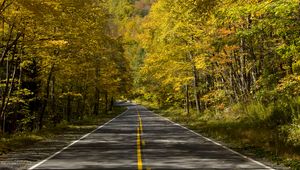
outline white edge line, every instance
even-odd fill
[[[151,112],[160,117],[170,122],[175,125],[183,128],[194,134],[203,138],[206,140],[211,142],[215,144],[216,145],[220,146],[229,151],[240,156],[245,159],[246,159],[263,167],[270,170],[275,170],[275,169],[268,166],[251,158],[244,155],[225,146],[209,138],[205,137],[198,133],[186,127],[184,127],[184,126],[174,122],[171,120],[162,116],[151,111]]]
[[[106,125],[108,124],[117,118],[121,116],[126,113],[129,109],[127,107],[127,110],[122,113],[114,118],[110,120],[104,124],[97,127],[97,128],[90,132],[86,134],[77,140],[76,140],[72,142],[68,145],[63,148],[50,156],[45,159],[34,165],[27,169],[30,170],[34,169],[51,159],[62,152],[67,149],[71,146],[83,139],[85,138],[96,131],[102,128]]]

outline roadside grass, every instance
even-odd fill
[[[44,140],[48,139],[52,139],[56,137],[65,133],[72,132],[78,132],[87,133],[93,130],[100,125],[106,122],[115,117],[126,110],[126,107],[121,107],[115,106],[113,110],[106,114],[102,114],[95,116],[86,117],[81,120],[75,121],[69,123],[65,121],[62,122],[55,127],[51,127],[47,128],[47,127],[39,131],[27,132],[19,132],[12,135],[8,135],[8,134],[0,136],[0,155],[6,154],[12,151],[15,151],[20,149],[29,147],[38,142]]]
[[[157,113],[189,128],[205,136],[212,138],[229,147],[246,155],[261,159],[267,159],[277,164],[283,164],[294,169],[300,169],[300,122],[295,116],[291,122],[289,122],[287,117],[278,114],[278,109],[286,109],[281,106],[275,105],[264,106],[262,103],[250,103],[246,105],[241,104],[237,104],[223,110],[207,110],[200,114],[199,116],[193,109],[188,116],[184,111],[185,110],[172,107],[166,108],[160,108],[156,105],[152,103],[138,101],[143,105]]]

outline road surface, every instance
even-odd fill
[[[89,134],[72,143],[48,158],[31,167],[30,169],[86,169],[133,170],[153,170],[160,169],[171,170],[175,169],[179,170],[192,169],[273,169],[261,163],[255,161],[227,148],[188,129],[157,115],[141,106],[135,105],[129,105],[127,111]]]

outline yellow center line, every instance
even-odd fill
[[[141,141],[140,130],[138,126],[137,128],[137,156],[138,166],[138,170],[143,170],[142,153],[141,148]]]
[[[138,170],[143,170],[142,152],[142,136],[141,138],[142,130],[143,130],[142,127],[142,122],[140,114],[140,113],[137,109],[138,114],[138,118],[139,124],[137,128],[137,162]]]
[[[142,135],[143,131],[142,120],[139,112],[139,122],[140,132]]]
[[[141,115],[139,111],[137,109],[138,117],[138,124],[139,124],[137,128],[137,160],[138,158],[137,162],[138,170],[143,170],[143,166],[142,153],[142,146],[146,145],[145,144],[145,142],[142,138],[143,131],[143,127]],[[147,167],[146,170],[151,170],[151,168]]]

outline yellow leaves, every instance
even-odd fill
[[[141,27],[141,25],[140,27],[142,21],[141,17],[137,16],[136,17],[128,19],[127,21],[120,26],[119,31],[123,36],[125,42],[131,42],[136,40],[137,39],[141,38],[141,34],[139,34]]]
[[[173,90],[176,92],[180,92],[182,91],[182,87],[187,84],[189,84],[193,81],[193,77],[191,76],[186,76],[184,77],[174,77],[173,84]]]
[[[45,41],[44,43],[44,47],[65,47],[68,43],[68,41],[64,40],[48,40],[50,41]]]
[[[278,85],[277,84],[276,91],[284,95],[291,95],[298,96],[300,93],[300,76],[298,75],[289,75],[282,79]]]
[[[45,5],[54,9],[58,10],[60,6],[60,3],[58,2],[55,1],[57,0],[52,0],[48,1],[44,0],[41,4]]]
[[[206,68],[206,62],[204,57],[202,56],[197,56],[195,59],[195,64],[196,68],[200,70],[201,68],[202,70]]]
[[[292,68],[294,73],[300,75],[300,59],[299,57],[297,61],[293,63]]]
[[[84,96],[80,93],[72,92],[68,92],[66,93],[62,93],[59,97],[59,98],[63,98],[70,97],[78,98],[82,99],[83,97]]]
[[[202,99],[205,103],[210,104],[214,104],[218,102],[219,101],[221,101],[226,98],[226,92],[224,90],[218,89],[219,90],[215,90],[211,91],[205,95],[201,97],[201,101]]]
[[[214,50],[210,46],[210,40],[205,38],[210,29],[204,30],[202,25],[197,21],[200,21],[196,14],[191,11],[191,9],[185,10],[189,7],[185,5],[193,4],[191,8],[194,8],[194,0],[188,2],[184,1],[158,1],[152,6],[150,14],[144,19],[142,26],[142,32],[139,36],[139,43],[144,47],[147,52],[147,55],[143,67],[140,72],[143,76],[145,82],[151,81],[152,82],[159,83],[161,87],[170,88],[176,92],[182,91],[182,86],[191,83],[193,79],[192,73],[194,64],[198,70],[202,69],[203,71],[207,67],[205,59],[209,53]]]

